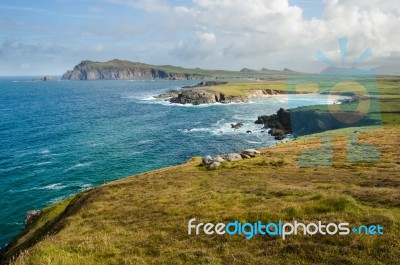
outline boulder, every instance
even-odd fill
[[[221,163],[220,162],[216,162],[216,161],[212,163],[211,164],[209,167],[209,169],[215,169],[221,166]]]
[[[198,105],[203,104],[207,104],[219,102],[220,99],[217,93],[214,92],[201,89],[188,89],[184,90],[181,90],[178,95],[169,99],[170,103],[189,104]]]
[[[30,224],[35,220],[38,219],[41,213],[41,211],[39,210],[31,210],[33,211],[28,211],[26,215],[25,223],[25,227],[26,226]]]
[[[45,81],[52,81],[52,77],[48,75],[46,76],[44,76],[42,80]]]
[[[205,165],[211,165],[209,164],[213,163],[213,158],[210,156],[208,155],[202,158],[202,164]]]
[[[250,156],[242,153],[240,154],[243,159],[250,158],[252,157]]]
[[[242,159],[242,156],[240,154],[236,153],[229,153],[231,154],[227,154],[223,156],[223,160],[224,159],[227,161],[232,161],[230,162],[237,161],[238,161]]]
[[[241,152],[242,157],[243,156],[254,157],[259,154],[261,153],[258,150],[254,149],[247,149]]]
[[[236,129],[238,129],[243,126],[243,123],[239,122],[240,123],[232,124],[231,123],[231,128]]]
[[[226,162],[222,157],[218,155],[219,156],[214,157],[213,160],[214,162],[218,162],[221,163]]]

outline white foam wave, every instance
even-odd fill
[[[40,162],[33,165],[35,166],[40,166],[52,164],[54,162],[48,161],[44,161],[46,162]]]
[[[174,107],[178,107],[195,108],[203,108],[215,106],[228,106],[242,104],[252,104],[256,103],[253,101],[245,102],[241,102],[221,103],[220,102],[214,103],[200,104],[198,105],[188,104],[172,103],[167,100],[164,97],[163,99],[155,98],[154,99],[154,95],[152,99],[147,99],[147,100],[143,98],[141,99],[142,103],[151,104],[157,104]]]
[[[36,188],[36,189],[41,190],[59,190],[64,188],[68,186],[64,185],[61,184],[63,183],[54,183],[56,184],[52,184]]]
[[[80,186],[80,191],[83,191],[89,189],[93,187],[91,184],[84,184]]]
[[[136,143],[140,144],[144,144],[149,143],[154,141],[150,139],[146,139],[144,140],[139,141]]]
[[[146,97],[139,99],[143,101],[147,101],[158,100],[154,97],[156,96],[146,96]]]
[[[248,143],[253,144],[261,144],[264,142],[251,141],[247,141]]]
[[[30,188],[26,189],[16,190],[8,190],[13,193],[16,192],[25,192],[35,190],[59,190],[64,188],[68,186],[61,184],[63,183],[53,183],[55,184],[50,184],[45,186],[35,187]]]
[[[131,155],[141,154],[145,152],[143,151],[134,151],[136,152],[132,152]]]
[[[48,149],[42,149],[39,153],[39,154],[46,155],[50,154],[52,152]]]
[[[61,196],[54,198],[50,200],[49,199],[49,204],[54,204],[63,200],[69,196],[67,195],[63,195],[65,196]]]
[[[92,165],[92,162],[88,162],[84,163],[79,163],[72,166],[65,170],[64,172],[67,172],[73,170],[77,168],[86,167],[88,167]]]
[[[252,120],[243,121],[243,126],[237,129],[233,129],[231,125],[237,123],[238,119],[234,121],[228,122],[222,119],[218,121],[209,127],[188,128],[184,129],[177,129],[184,133],[189,133],[208,132],[215,135],[245,134],[250,135],[257,135],[259,136],[265,133],[265,129],[261,129],[260,125],[255,124]]]

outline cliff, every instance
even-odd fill
[[[161,79],[176,80],[199,79],[205,78],[207,76],[202,73],[198,73],[194,70],[171,66],[158,66],[119,60],[114,60],[106,62],[101,62],[83,61],[72,69],[64,73],[61,79],[66,80],[98,80],[102,79],[106,80],[121,79]]]
[[[254,98],[261,98],[266,96],[277,95],[286,93],[286,91],[269,89],[248,89],[241,91],[232,91],[222,92],[214,87],[220,88],[225,86],[229,83],[225,82],[208,81],[206,82],[202,82],[194,86],[186,87],[180,90],[171,90],[157,96],[156,98],[167,98],[168,101],[172,103],[187,104],[200,105],[198,104],[229,103],[234,103],[247,102]],[[233,92],[239,92],[237,93],[231,93]]]
[[[268,133],[274,136],[275,140],[283,140],[289,133],[296,137],[306,135],[337,129],[351,127],[360,127],[376,125],[380,125],[380,121],[367,116],[363,116],[361,113],[353,112],[350,117],[349,112],[341,111],[334,111],[315,109],[308,109],[298,108],[286,110],[287,109],[280,108],[276,114],[259,116],[255,123],[258,124],[263,124],[265,129],[269,129]],[[356,122],[348,123],[337,118],[339,117],[346,118],[354,117],[354,115],[359,115],[360,119]],[[349,105],[352,103],[343,103]]]

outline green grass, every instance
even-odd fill
[[[235,82],[224,85],[213,86],[208,89],[210,90],[224,94],[226,96],[241,96],[245,95],[246,91],[251,90],[264,90],[268,89],[285,92],[286,90],[286,85],[285,81],[263,81],[259,82],[250,82],[252,83],[244,82]]]
[[[325,168],[299,168],[299,155],[305,151],[321,148],[321,134],[316,134],[261,150],[262,154],[256,158],[226,163],[215,171],[199,166],[200,158],[194,158],[182,165],[162,169],[115,181],[87,191],[46,209],[40,219],[35,222],[18,238],[6,254],[7,258],[16,257],[12,264],[397,264],[400,252],[400,152],[398,145],[400,138],[398,94],[395,81],[391,78],[378,81],[384,120],[383,126],[366,128],[359,135],[358,143],[376,146],[381,153],[380,162],[351,162],[347,160],[348,135],[353,132],[354,128],[332,131],[333,143],[333,166]],[[243,222],[293,220],[308,222],[319,220],[326,222],[348,222],[352,225],[366,225],[379,224],[384,227],[384,235],[308,236],[301,235],[290,236],[285,240],[271,236],[257,236],[248,241],[243,236],[211,235],[188,236],[187,223],[192,217],[202,222],[227,222],[238,220]],[[241,91],[259,86],[278,90],[284,86],[280,81],[267,84],[231,84],[218,89]]]

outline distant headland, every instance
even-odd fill
[[[250,78],[264,80],[271,79],[271,77],[294,75],[302,73],[293,71],[289,71],[285,68],[283,71],[273,70],[265,70],[265,67],[259,71],[245,68],[240,71],[212,70],[207,70],[199,68],[185,68],[177,66],[165,65],[154,65],[137,62],[131,62],[129,61],[116,59],[106,62],[97,62],[86,60],[78,64],[72,69],[64,73],[61,79],[66,80],[92,80],[145,79],[185,80],[202,79],[214,78],[219,79]]]

